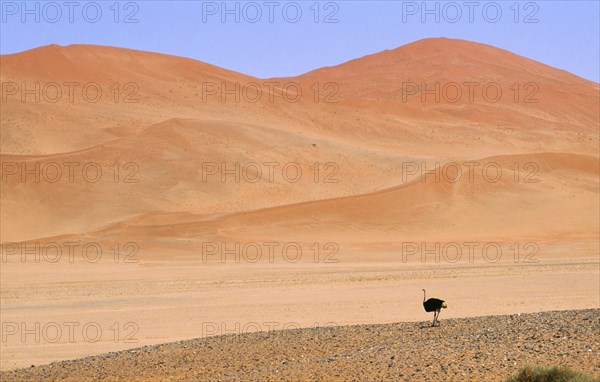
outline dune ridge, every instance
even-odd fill
[[[1,57],[2,111],[0,118],[0,241],[3,251],[2,280],[3,319],[14,321],[97,321],[107,328],[116,321],[138,323],[141,345],[198,337],[197,329],[203,322],[294,321],[304,328],[316,320],[349,324],[423,320],[421,287],[428,286],[453,302],[447,318],[547,310],[586,309],[598,307],[598,233],[600,229],[599,84],[488,45],[452,39],[428,39],[294,77],[259,79],[186,58],[120,48],[89,45],[48,46]],[[14,340],[3,344],[2,370],[125,348],[129,345],[109,341],[31,345]],[[26,253],[28,247],[55,245],[64,255],[72,242],[97,244],[105,251],[100,262],[85,261],[77,251],[73,262],[65,255],[54,263]],[[473,262],[466,255],[454,264],[444,253],[422,256],[424,250],[473,242],[501,247],[504,252],[497,263],[485,258],[479,249]],[[279,244],[275,257],[249,261],[238,252],[247,244],[262,246],[270,241]],[[280,249],[291,243],[303,247],[302,258],[291,262]],[[487,84],[504,92],[493,102],[479,91]],[[207,254],[207,243],[221,249],[236,248],[233,255]],[[94,103],[80,91],[86,86],[103,92]],[[478,310],[471,306],[474,300],[488,299],[490,305]],[[78,83],[72,101],[68,96],[68,82]],[[466,83],[479,83],[471,101]],[[135,263],[124,263],[133,242]],[[437,86],[450,92],[421,95]],[[463,90],[463,97],[454,102],[451,90]],[[56,103],[51,101],[57,86],[63,93]],[[420,245],[420,251],[407,253],[408,245]],[[35,93],[23,96],[23,90],[40,88]],[[122,251],[113,259],[115,245]]]

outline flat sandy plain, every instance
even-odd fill
[[[444,320],[443,325],[434,328],[427,322],[402,323],[337,327],[332,326],[242,334],[235,334],[149,346],[12,371],[0,374],[5,381],[34,381],[41,380],[86,381],[102,380],[113,381],[225,381],[389,381],[502,381],[517,370],[522,363],[537,364],[559,364],[580,369],[591,375],[600,375],[600,361],[597,356],[600,346],[600,330],[599,309],[589,310],[533,313],[520,315],[490,316]]]
[[[2,165],[1,211],[2,263],[1,275],[2,371],[136,347],[207,336],[305,327],[416,322],[432,318],[423,311],[421,289],[449,302],[440,319],[561,310],[592,309],[600,307],[599,207],[599,84],[496,48],[460,40],[428,39],[293,78],[259,79],[183,58],[102,46],[49,46],[2,57],[1,82],[40,84],[74,82],[101,86],[104,96],[94,103],[77,92],[48,103],[49,93],[21,98],[20,88],[2,100],[0,158]],[[499,86],[504,92],[494,103],[478,92],[454,102],[408,94],[407,82],[430,86],[475,82]],[[220,93],[219,89],[266,82],[278,84],[255,101]],[[76,163],[70,180],[68,163]]]

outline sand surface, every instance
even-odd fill
[[[45,88],[50,83],[78,82],[73,100],[64,95],[56,102],[48,102],[51,93],[23,96],[18,92],[2,101],[0,152],[2,182],[0,191],[2,370],[6,370],[152,344],[227,333],[314,326],[327,323],[343,325],[422,321],[429,316],[422,310],[422,289],[449,302],[442,319],[600,307],[599,113],[599,84],[493,47],[459,40],[429,39],[292,78],[258,79],[184,58],[117,48],[87,45],[48,46],[2,57],[1,81]],[[493,103],[478,91],[457,101],[407,92],[407,84],[425,84],[429,89],[470,82],[503,88],[502,96]],[[102,98],[92,103],[80,93],[86,83],[102,88]],[[263,97],[250,102],[256,88],[258,83]],[[247,89],[229,96],[220,89]]]
[[[139,348],[2,373],[3,381],[17,381],[59,380],[64,381],[128,380],[133,381],[225,381],[263,380],[268,381],[452,381],[503,381],[523,364],[539,365],[560,364],[600,378],[600,362],[597,355],[600,350],[600,332],[599,309],[587,310],[496,316],[443,320],[439,326],[431,327],[430,322],[397,323],[381,325],[325,326],[292,330],[273,330],[252,334],[233,333],[226,335]]]

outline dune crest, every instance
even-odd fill
[[[2,247],[2,319],[13,322],[96,322],[109,334],[115,322],[139,325],[138,346],[198,337],[203,323],[294,322],[300,327],[335,321],[337,325],[423,320],[422,287],[449,301],[445,318],[555,310],[597,308],[598,280],[600,85],[498,48],[462,40],[428,39],[294,77],[259,79],[186,58],[120,48],[89,45],[48,46],[2,57],[2,113],[0,117],[0,240]],[[95,343],[69,342],[29,344],[15,336],[3,346],[2,369],[129,348],[129,343],[105,340]],[[91,243],[104,255],[91,261],[81,248]],[[497,249],[493,260],[481,248]],[[477,254],[466,253],[473,242]]]

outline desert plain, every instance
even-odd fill
[[[1,166],[1,367],[4,371],[109,352],[202,337],[291,329],[425,321],[433,317],[422,309],[423,291],[448,302],[439,320],[552,311],[596,309],[600,306],[599,84],[497,48],[468,41],[439,38],[428,39],[295,77],[259,79],[186,58],[94,45],[47,46],[1,57],[2,104],[0,154]],[[597,329],[590,340],[599,340]]]

